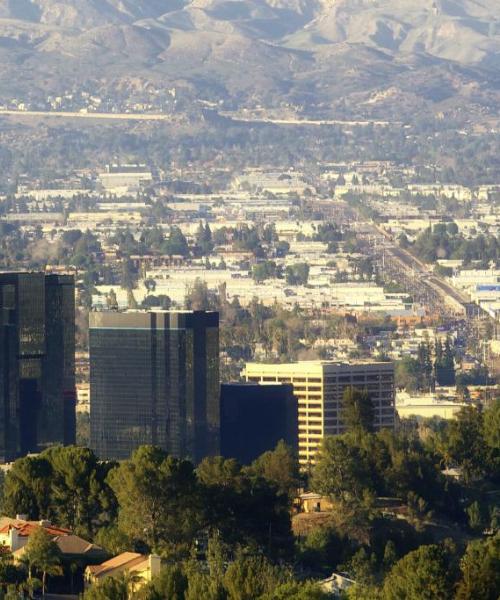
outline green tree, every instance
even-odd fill
[[[484,529],[485,523],[485,519],[480,504],[475,500],[471,505],[467,507],[466,511],[468,518],[468,522],[470,529],[479,533]]]
[[[276,277],[277,271],[276,263],[273,261],[265,261],[257,263],[253,266],[252,271],[252,275],[253,279],[257,282],[261,282],[267,279]]]
[[[106,302],[108,309],[113,310],[118,310],[118,303],[116,293],[112,288],[106,298]]]
[[[397,559],[397,554],[395,545],[393,541],[389,540],[386,544],[384,550],[383,561],[383,565],[385,569],[389,569],[393,566]]]
[[[61,561],[61,553],[59,548],[50,535],[43,527],[38,527],[30,536],[23,555],[23,560],[28,568],[28,579],[31,580],[33,569],[42,573],[42,592],[45,596],[47,579],[47,575],[53,576],[62,574]]]
[[[311,486],[316,491],[335,500],[351,502],[352,500],[361,501],[366,490],[372,491],[372,480],[369,467],[364,452],[354,444],[348,435],[325,436],[316,457],[316,464],[313,471]]]
[[[311,569],[317,572],[322,573],[326,576],[330,574],[342,560],[344,556],[345,550],[349,545],[344,536],[330,523],[330,524],[315,528],[308,532],[305,537],[301,537],[298,544],[299,548],[299,556],[300,564],[307,569]]]
[[[266,452],[255,460],[249,469],[275,486],[280,494],[286,495],[291,502],[296,495],[297,489],[301,483],[297,457],[289,446],[281,439],[274,450]]]
[[[119,577],[106,577],[86,590],[83,596],[83,600],[129,600],[129,583],[126,577],[123,576]]]
[[[169,233],[168,237],[162,245],[162,252],[169,255],[177,255],[185,257],[189,256],[189,247],[186,239],[180,228],[176,226],[172,226]]]
[[[172,301],[170,297],[163,294],[157,295],[149,295],[144,298],[141,304],[141,308],[146,309],[151,309],[158,308],[162,310],[169,310],[172,306]]]
[[[289,253],[290,249],[290,244],[286,241],[282,240],[277,243],[275,247],[276,256],[279,258],[283,258],[284,257]]]
[[[200,505],[200,495],[193,467],[190,462],[172,457],[159,448],[152,446],[142,446],[135,451],[130,459],[123,462],[109,473],[108,481],[119,502],[118,523],[121,530],[132,539],[145,542],[151,549],[158,549],[161,544],[170,544],[174,547],[190,542],[198,529],[202,520],[202,509]]]
[[[344,425],[348,430],[370,432],[373,430],[374,420],[374,408],[367,389],[361,389],[351,386],[344,389],[341,403],[342,411],[342,421]]]
[[[411,392],[417,390],[419,386],[419,372],[420,368],[417,360],[411,357],[404,357],[402,360],[397,362],[395,366],[395,383],[397,388],[405,389]]]
[[[243,470],[236,461],[219,457],[207,457],[199,466],[197,470],[198,477],[202,486],[206,511],[206,524],[210,530],[219,532],[223,541],[233,547],[239,545],[256,547],[268,554],[275,556],[290,554],[293,542],[288,497],[279,493],[274,483],[267,480],[248,469]]]
[[[191,310],[212,310],[214,308],[214,301],[206,283],[197,277],[193,286],[189,291],[186,297],[186,307]]]
[[[145,600],[185,600],[185,595],[188,588],[188,578],[179,564],[168,564],[163,566],[159,574],[153,578],[152,582],[147,586],[142,595],[145,597]]]
[[[457,465],[461,468],[463,477],[466,482],[469,482],[476,477],[481,477],[487,468],[487,450],[483,435],[483,415],[479,410],[470,406],[461,409],[456,415],[456,419],[449,424],[446,442],[446,453],[453,463]]]
[[[50,462],[44,454],[39,456],[27,457],[16,460],[5,477],[4,494],[4,504],[3,509],[8,516],[14,517],[18,514],[26,514],[30,519],[37,520],[51,517],[51,496],[52,468]]]
[[[460,562],[460,567],[462,575],[457,588],[455,600],[497,600],[500,596],[500,536],[498,533],[495,537],[484,540],[475,540],[469,543],[465,553]]]
[[[395,564],[384,580],[383,593],[384,600],[447,600],[452,598],[452,585],[449,579],[444,551],[437,545],[422,546],[406,555]]]
[[[112,525],[100,527],[97,532],[94,539],[96,544],[102,547],[111,555],[116,555],[129,550],[133,546],[133,542],[126,534],[126,533],[119,528],[116,523],[110,524]]]
[[[236,560],[229,565],[224,578],[224,585],[228,595],[228,600],[254,600],[275,590],[282,581],[283,577],[279,570],[262,557],[258,556],[246,556],[240,555]]]
[[[375,583],[375,576],[377,569],[376,556],[373,552],[370,556],[365,548],[361,547],[350,559],[346,564],[342,566],[341,570],[350,574],[351,578],[363,585],[371,585]]]
[[[136,275],[132,262],[128,259],[124,259],[121,266],[120,281],[120,287],[123,289],[130,290],[135,287]]]
[[[306,263],[298,263],[298,264],[287,266],[285,270],[285,277],[287,285],[306,285],[308,281],[310,266]]]
[[[451,386],[455,384],[455,376],[454,355],[450,341],[447,337],[445,344],[444,349],[439,339],[436,343],[435,350],[435,360],[434,364],[436,380],[441,385]]]
[[[0,560],[0,591],[5,588],[12,586],[16,587],[23,583],[26,579],[26,571],[22,566],[14,563],[11,555],[5,556],[5,553]]]
[[[423,342],[419,345],[417,354],[418,368],[418,389],[422,391],[431,391],[434,387],[434,370],[431,357],[431,349],[429,344]]]
[[[497,398],[492,404],[484,413],[483,432],[485,441],[490,448],[500,451],[500,398]]]
[[[274,223],[272,223],[265,226],[262,232],[262,240],[268,244],[271,244],[277,241],[278,241],[278,236],[276,232],[276,228]]]
[[[258,600],[326,600],[331,599],[331,595],[323,591],[317,583],[308,581],[304,582],[291,581],[279,585],[270,593],[262,595]]]
[[[116,512],[115,499],[111,490],[105,481],[111,465],[101,463],[90,449],[74,446],[50,448],[41,455],[47,458],[52,468],[51,486],[49,495],[51,508],[54,513],[56,522],[73,530],[82,535],[93,537],[94,532],[114,518]]]
[[[225,590],[212,580],[211,576],[208,574],[197,572],[192,572],[189,577],[188,587],[185,593],[184,600],[225,600],[227,596]]]
[[[202,256],[206,256],[210,255],[212,251],[214,246],[212,238],[212,233],[209,224],[206,222],[205,227],[201,221],[200,221],[198,229],[195,237],[197,246],[200,250]]]
[[[483,436],[486,446],[488,469],[491,476],[498,481],[500,470],[500,400],[498,397],[488,409],[484,411],[483,420]]]

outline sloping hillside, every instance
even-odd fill
[[[81,81],[98,81],[101,87],[114,86],[123,78],[135,77],[169,86],[188,81],[200,98],[227,99],[243,104],[250,100],[273,105],[289,102],[310,106],[335,107],[342,97],[369,107],[386,106],[397,99],[416,107],[421,101],[443,102],[455,96],[473,101],[475,96],[496,95],[500,73],[500,1],[491,0],[191,0],[0,0],[0,92],[3,97],[37,91],[55,92]]]

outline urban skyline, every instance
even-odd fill
[[[497,600],[500,596],[500,1],[496,0],[175,0],[0,0],[0,598],[91,600]]]

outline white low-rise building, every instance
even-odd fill
[[[421,394],[411,394],[405,391],[399,391],[396,394],[395,408],[400,418],[408,418],[413,416],[425,418],[429,418],[438,417],[442,419],[453,419],[460,410],[468,405],[465,403],[440,397],[437,393]]]

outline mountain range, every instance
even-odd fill
[[[228,99],[234,106],[251,105],[279,106],[288,103],[327,111],[353,104],[375,114],[388,110],[411,112],[431,102],[440,108],[472,103],[479,110],[496,111],[500,77],[500,0],[51,0],[0,0],[0,96],[25,94],[40,90],[48,94],[83,81],[96,81],[102,88],[119,89],[123,81],[151,82],[163,86],[188,85],[199,99]]]

